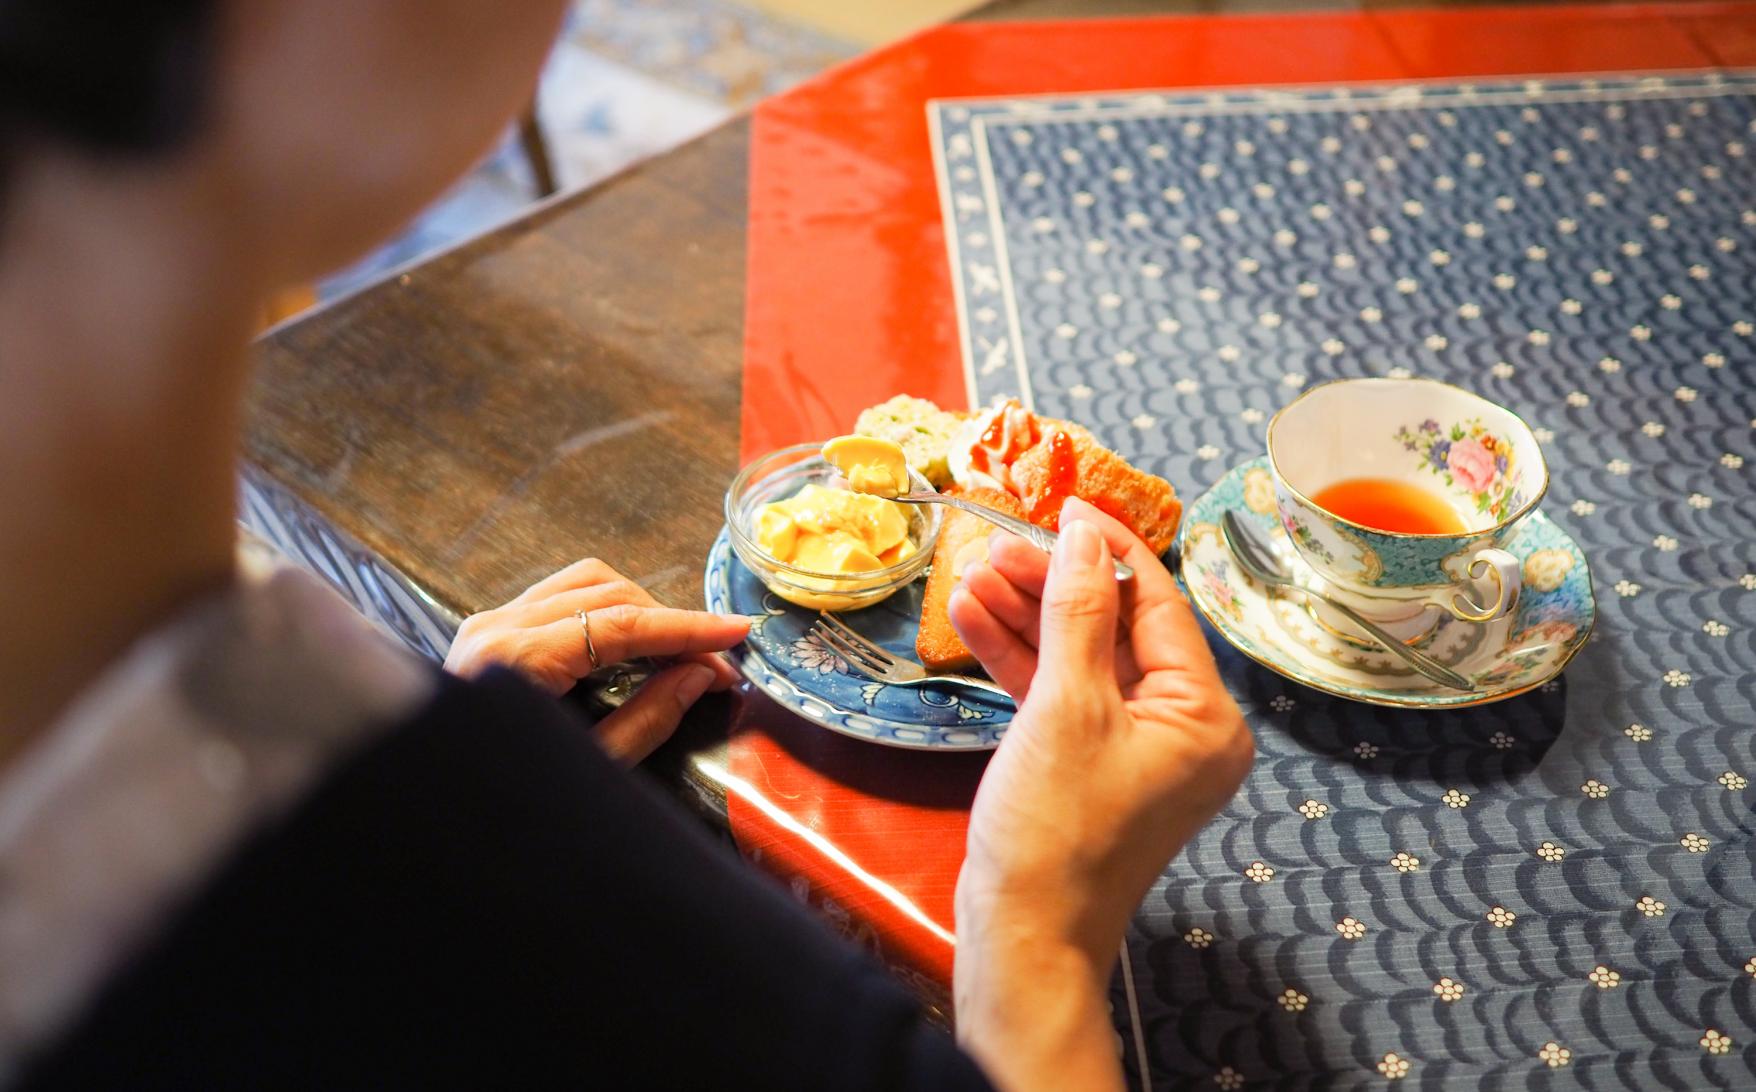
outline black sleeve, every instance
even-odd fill
[[[96,1005],[23,1081],[30,1088],[704,1088],[987,1089],[981,1074],[889,976],[710,838],[656,792],[615,768],[568,712],[504,672],[470,684],[448,679],[428,709],[334,771],[289,819],[251,839],[160,938],[105,988]]]

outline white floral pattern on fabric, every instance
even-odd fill
[[[1224,1066],[1214,1074],[1213,1080],[1218,1087],[1226,1092],[1233,1092],[1244,1087],[1245,1080],[1242,1074],[1230,1066]]]
[[[1663,916],[1667,908],[1665,903],[1650,896],[1642,896],[1636,902],[1635,907],[1643,916],[1651,918]]]
[[[1465,992],[1465,987],[1449,977],[1441,977],[1433,987],[1433,991],[1441,1000],[1449,1003],[1461,999]]]
[[[1411,1066],[1409,1061],[1394,1052],[1387,1052],[1379,1062],[1376,1067],[1383,1076],[1391,1080],[1398,1080],[1404,1077],[1409,1073]]]
[[[1204,949],[1210,946],[1215,938],[1213,934],[1199,927],[1194,927],[1186,932],[1183,939],[1191,947],[1197,949]]]
[[[1501,906],[1497,905],[1490,908],[1486,915],[1487,921],[1496,927],[1504,929],[1510,927],[1516,920],[1517,915]]]
[[[1275,869],[1260,861],[1254,861],[1242,871],[1248,879],[1256,883],[1266,883],[1272,880],[1275,874]]]
[[[1390,866],[1400,873],[1406,873],[1417,871],[1421,865],[1418,858],[1405,852],[1398,852],[1390,860]]]
[[[1569,1064],[1571,1059],[1571,1051],[1555,1042],[1551,1041],[1544,1044],[1538,1052],[1539,1059],[1552,1068],[1557,1068]]]
[[[1552,841],[1544,840],[1535,851],[1535,855],[1541,859],[1550,862],[1557,862],[1563,859],[1565,855],[1565,849]]]
[[[1619,985],[1621,978],[1620,973],[1604,965],[1599,964],[1588,974],[1588,980],[1597,987],[1604,990],[1615,988]]]
[[[1279,1004],[1288,1012],[1303,1012],[1307,1007],[1310,1000],[1308,996],[1291,987],[1282,992],[1278,999]]]
[[[1733,791],[1740,791],[1747,787],[1748,782],[1744,776],[1733,771],[1727,771],[1719,776],[1718,781],[1725,789]]]
[[[1710,1054],[1719,1055],[1728,1053],[1733,1045],[1733,1039],[1715,1029],[1705,1029],[1705,1031],[1698,1043]]]
[[[1711,842],[1700,834],[1691,832],[1684,834],[1680,840],[1680,845],[1690,853],[1704,853],[1710,848]]]
[[[1364,923],[1351,916],[1346,916],[1335,925],[1338,932],[1345,940],[1356,941],[1364,937],[1368,930]]]
[[[1647,742],[1652,740],[1654,734],[1651,729],[1639,724],[1630,724],[1623,733],[1636,742]]]
[[[1449,808],[1456,809],[1467,807],[1471,800],[1471,796],[1454,788],[1448,790],[1441,798],[1441,802]]]
[[[1589,799],[1599,800],[1606,798],[1610,792],[1609,786],[1594,778],[1583,783],[1581,790]]]
[[[1299,805],[1297,810],[1308,820],[1316,820],[1324,818],[1330,810],[1327,805],[1314,799],[1308,799]]]

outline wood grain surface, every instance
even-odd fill
[[[720,525],[722,492],[735,469],[742,351],[747,123],[741,119],[591,190],[564,197],[533,214],[264,336],[244,457],[327,519],[357,537],[445,605],[463,615],[497,604],[559,566],[594,554],[678,606],[700,602],[700,563]]]

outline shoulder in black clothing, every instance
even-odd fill
[[[448,678],[430,706],[331,773],[289,818],[249,839],[162,935],[115,977],[65,1037],[21,1075],[26,1089],[696,1088],[987,1089],[982,1073],[885,973],[694,826],[668,801],[615,767],[567,711],[504,671],[471,684]]]

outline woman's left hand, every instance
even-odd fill
[[[649,593],[598,559],[584,559],[544,579],[505,605],[470,616],[460,628],[444,663],[447,670],[468,678],[497,665],[512,668],[557,697],[594,669],[638,657],[673,657],[676,663],[652,676],[621,708],[596,725],[600,742],[612,756],[628,764],[636,763],[668,739],[689,707],[706,691],[726,689],[739,679],[735,670],[714,653],[733,647],[747,635],[750,621],[742,617],[662,607]],[[588,614],[591,647],[596,653],[595,665],[578,612]]]

